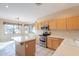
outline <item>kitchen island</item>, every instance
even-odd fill
[[[34,37],[22,36],[18,36],[20,37],[15,37],[16,45],[16,55],[19,56],[34,56],[35,55],[36,47],[36,41]]]

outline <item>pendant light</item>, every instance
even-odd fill
[[[18,20],[18,30],[19,28],[19,17],[17,18]]]

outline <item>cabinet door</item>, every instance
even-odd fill
[[[79,19],[78,21],[79,18],[73,17],[68,17],[67,22],[67,30],[78,30],[79,26],[78,27]]]
[[[78,31],[79,29],[79,16],[77,19],[78,23],[77,21],[78,25]]]
[[[74,18],[77,26],[76,25],[76,30],[79,30],[79,16],[75,16]]]
[[[45,21],[44,19],[44,24],[47,25],[49,25],[49,20],[47,18]]]
[[[41,28],[41,21],[38,21],[37,25],[37,29],[40,30]]]
[[[50,20],[49,23],[49,29],[52,30],[56,30],[56,20]]]
[[[61,43],[64,39],[60,38],[48,37],[47,40],[47,47],[53,49],[57,49]]]
[[[40,30],[40,22],[38,22],[38,30]]]
[[[57,21],[57,30],[66,30],[66,19],[64,18],[62,19],[55,20]]]
[[[25,55],[28,56],[34,56],[35,55],[36,45],[36,40],[32,40],[27,42],[26,41],[25,50]]]
[[[38,31],[38,25],[37,21],[34,25],[36,31],[37,29]]]
[[[55,38],[53,40],[53,49],[57,49],[57,48],[59,45],[59,39]]]
[[[46,19],[44,20],[45,19],[41,20],[41,27],[45,25],[49,25],[48,22],[49,24],[49,20]]]
[[[34,56],[35,54],[35,46],[28,46],[28,48],[26,48],[26,56]]]
[[[39,36],[36,36],[36,44],[39,44],[40,43]]]
[[[52,49],[53,47],[53,38],[52,37],[48,37],[47,40],[47,47]]]
[[[39,23],[37,21],[34,26],[36,30],[39,30]]]
[[[41,20],[41,26],[42,28],[45,24],[44,20]]]

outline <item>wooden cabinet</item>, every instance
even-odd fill
[[[49,25],[49,20],[47,19],[45,19],[44,22],[45,25]]]
[[[79,16],[70,16],[72,17],[68,17],[56,19],[48,20],[49,19],[41,20],[39,21],[38,19],[37,26],[36,25],[37,29],[41,29],[42,26],[46,24],[50,25],[49,26],[49,29],[52,30],[79,30]]]
[[[59,39],[55,38],[54,37],[51,43],[53,43],[53,49],[57,49],[59,45]]]
[[[39,44],[40,40],[38,39],[41,37],[37,36],[36,37],[36,44]]]
[[[64,39],[60,38],[48,37],[47,40],[47,47],[51,49],[57,49],[63,40]]]
[[[34,25],[34,26],[36,30],[40,30],[42,25],[41,21],[37,21]]]
[[[43,18],[42,20],[38,20],[35,24],[34,26],[36,30],[40,30],[42,26],[47,25],[49,25],[49,20],[45,19],[45,21]]]
[[[25,55],[28,56],[34,56],[35,54],[36,46],[35,42],[36,44],[35,40],[31,40],[33,41],[29,41],[25,43],[26,47],[25,45]]]
[[[41,20],[41,27],[45,25],[45,21],[43,20]]]
[[[47,37],[47,47],[53,49],[53,40],[52,39],[54,38],[50,37]]]
[[[79,16],[77,20],[78,22],[77,21],[78,24],[78,31],[79,29]]]
[[[16,44],[16,54],[19,56],[34,56],[35,55],[36,47],[36,40],[29,40],[31,41],[26,41]]]
[[[56,20],[57,24],[57,28],[55,29],[60,30],[66,30],[66,19],[60,19]]]
[[[77,16],[73,17],[68,17],[67,20],[67,30],[79,30],[79,17],[75,17]]]
[[[42,29],[41,28],[41,23],[39,21],[37,25],[38,26],[38,30]]]
[[[50,30],[79,30],[79,16],[73,16],[69,17],[61,18],[54,20],[50,20],[49,25]]]
[[[35,30],[39,30],[39,23],[37,22],[34,24]]]
[[[49,20],[49,29],[52,30],[56,30],[56,20]]]
[[[36,29],[34,30],[38,30],[38,23],[36,22],[33,27]]]

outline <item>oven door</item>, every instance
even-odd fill
[[[40,41],[42,42],[46,42],[46,36],[40,36]]]
[[[40,46],[45,47],[46,47],[46,36],[40,36]]]

